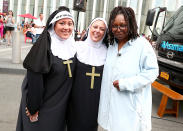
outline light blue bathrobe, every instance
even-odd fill
[[[152,47],[148,41],[143,37],[139,37],[133,41],[129,41],[121,48],[119,52],[122,56],[117,56],[118,52],[118,47],[117,43],[109,46],[107,56],[106,62],[104,67],[102,83],[100,101],[98,118],[98,122],[100,126],[109,131],[151,131],[151,119],[152,97],[151,84],[157,77],[159,73],[156,55]],[[113,86],[113,81],[119,80],[120,92]]]

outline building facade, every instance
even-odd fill
[[[73,15],[75,19],[75,23],[78,24],[78,30],[81,31],[86,28],[92,19],[96,17],[102,17],[106,19],[108,21],[109,16],[112,9],[116,6],[120,5],[125,6],[129,6],[133,8],[136,14],[137,23],[139,28],[139,33],[145,33],[146,31],[145,22],[148,9],[150,9],[159,6],[167,6],[169,11],[170,10],[175,10],[180,6],[182,5],[183,1],[183,0],[176,0],[175,5],[172,5],[172,4],[171,0],[161,0],[163,1],[155,0],[87,0],[86,8],[86,12],[79,12],[78,22],[77,23],[77,18],[78,12],[73,10],[73,1],[75,0],[0,0],[0,12],[4,11],[3,10],[3,2],[8,2],[8,8],[9,10],[13,10],[15,19],[17,24],[19,24],[23,18],[19,17],[18,15],[22,14],[29,13],[35,16],[36,17],[38,17],[41,12],[43,13],[44,17],[44,21],[46,21],[50,14],[56,9],[60,6],[65,6],[69,7],[71,12]],[[26,19],[26,21],[31,21],[28,19]]]

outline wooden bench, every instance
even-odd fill
[[[179,105],[179,101],[182,100],[183,100],[183,95],[180,94],[161,84],[156,81],[152,83],[152,87],[156,89],[163,94],[159,108],[157,113],[159,117],[163,117],[164,114],[175,114],[176,117],[178,117]],[[168,98],[171,98],[173,101],[172,109],[166,109]]]

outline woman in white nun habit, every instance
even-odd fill
[[[102,77],[103,67],[106,58],[107,48],[106,43],[105,45],[104,40],[107,30],[107,25],[106,21],[102,18],[95,18],[91,23],[89,26],[87,33],[87,37],[85,41],[79,41],[78,43],[76,42],[77,53],[76,54],[77,58],[76,67],[73,85],[71,93],[70,104],[68,105],[70,105],[68,113],[68,117],[67,130],[70,131],[97,131],[98,124],[97,123],[98,109],[100,94],[101,81]]]
[[[51,14],[47,22],[47,24],[43,32],[30,51],[26,57],[23,64],[27,70],[27,74],[23,82],[22,87],[22,96],[20,108],[18,118],[16,131],[65,131],[65,121],[68,99],[71,89],[73,81],[73,74],[75,66],[75,56],[74,58],[76,52],[74,46],[74,40],[71,36],[74,28],[74,20],[67,7],[61,7]]]

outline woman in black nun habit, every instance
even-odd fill
[[[17,124],[16,131],[65,131],[65,124],[66,110],[68,102],[68,98],[70,93],[72,84],[74,68],[75,68],[75,55],[74,40],[71,35],[74,28],[74,20],[67,7],[60,7],[59,9],[52,13],[48,19],[46,26],[43,32],[39,38],[33,46],[28,54],[25,59],[23,65],[27,70],[27,74],[23,82],[22,87],[22,96],[18,118]]]
[[[91,23],[89,26],[87,33],[87,37],[85,41],[80,41],[76,44],[76,48],[77,52],[76,54],[77,58],[76,67],[73,85],[71,93],[67,122],[67,131],[97,131],[98,124],[97,123],[98,110],[100,94],[101,81],[102,77],[103,70],[103,66],[105,62],[107,52],[107,48],[105,43],[104,42],[107,29],[107,25],[106,21],[102,18],[95,18]]]

